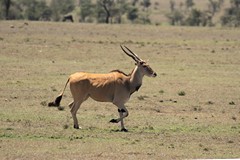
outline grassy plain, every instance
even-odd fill
[[[1,21],[0,26],[0,153],[1,159],[174,159],[197,158],[240,158],[240,35],[240,29],[217,28],[165,27],[134,25],[111,25],[56,23],[43,22]],[[119,44],[126,45],[138,54],[143,59],[149,59],[149,63],[158,74],[156,78],[145,77],[142,88],[133,95],[127,104],[130,115],[125,120],[126,127],[130,129],[128,133],[117,132],[119,125],[109,123],[109,120],[118,116],[116,107],[108,103],[99,103],[89,99],[81,107],[77,114],[82,130],[73,130],[73,123],[67,105],[72,99],[68,88],[61,103],[65,107],[62,112],[55,108],[50,108],[45,105],[54,99],[63,88],[68,76],[77,71],[99,72],[104,73],[118,68],[129,74],[134,67],[134,62],[121,51]]]

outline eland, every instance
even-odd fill
[[[110,120],[111,123],[116,123],[121,122],[121,131],[126,132],[128,131],[124,125],[123,119],[127,117],[129,114],[125,104],[130,98],[130,97],[134,92],[138,91],[142,84],[142,80],[145,75],[149,77],[155,77],[158,75],[153,70],[147,63],[147,62],[143,60],[128,48],[121,45],[121,49],[130,57],[136,62],[136,65],[132,72],[128,75],[118,70],[114,70],[109,73],[103,74],[99,74],[83,72],[78,72],[71,75],[69,77],[62,92],[54,101],[49,103],[48,106],[59,106],[64,92],[68,83],[70,84],[70,88],[73,100],[69,105],[74,123],[74,128],[79,130],[78,120],[76,114],[81,104],[85,101],[90,97],[95,100],[101,102],[110,102],[117,106],[119,114],[119,118]]]

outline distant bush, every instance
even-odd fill
[[[38,20],[52,20],[59,21],[63,15],[64,15],[70,12],[74,9],[75,5],[75,0],[52,0],[50,1],[50,5],[47,4],[46,0],[1,0],[0,3],[0,18],[3,19],[11,19],[9,20],[17,19]]]
[[[166,15],[169,20],[170,24],[173,25],[183,25],[184,23],[184,16],[181,10],[176,10],[178,9],[174,10],[170,13]]]
[[[184,24],[190,26],[200,26],[202,22],[202,17],[203,13],[199,10],[197,9],[192,9],[189,14],[187,18],[188,19],[186,19]]]
[[[186,95],[185,91],[179,91],[178,94],[180,96],[185,96]]]
[[[50,20],[52,13],[51,9],[47,6],[45,1],[41,1],[33,0],[31,1],[26,1],[25,5],[26,9],[24,15],[25,18],[29,20]]]
[[[169,23],[172,25],[176,25],[195,26],[212,26],[214,25],[212,21],[212,19],[215,14],[215,13],[219,11],[223,3],[223,0],[209,0],[208,9],[203,11],[195,8],[194,7],[195,4],[193,0],[186,0],[184,6],[185,4],[185,8],[184,10],[183,5],[181,2],[179,8],[176,7],[176,4],[174,0],[171,0],[170,3],[170,8],[171,12],[165,15],[169,19]]]
[[[81,17],[80,21],[82,22],[91,21],[88,19],[92,19],[89,17],[92,17],[94,12],[93,8],[96,7],[94,4],[92,4],[91,0],[79,0],[80,4],[80,19]]]
[[[224,26],[236,27],[240,27],[240,0],[231,0],[231,7],[227,9],[226,9],[224,14],[221,18],[221,24]]]
[[[56,21],[60,21],[63,15],[65,15],[69,13],[74,10],[75,6],[75,1],[73,0],[51,0],[50,6],[52,13],[52,20]]]
[[[13,1],[9,0],[1,0],[0,3],[0,15],[1,13],[0,18],[3,19],[10,20],[17,19],[21,19],[25,18],[23,16],[21,7],[20,7],[18,2]]]
[[[138,9],[135,7],[131,7],[128,12],[127,14],[127,18],[133,22],[138,18]]]

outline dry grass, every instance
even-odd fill
[[[240,30],[223,28],[164,27],[133,25],[107,25],[31,22],[26,25],[21,21],[1,21],[0,34],[0,69],[1,73],[0,86],[0,158],[5,159],[132,159],[173,159],[196,158],[239,158],[240,129],[239,110],[240,99],[239,95],[240,87],[240,36]],[[67,105],[72,100],[68,89],[61,104],[65,107],[62,112],[55,108],[46,107],[47,102],[53,100],[63,87],[69,74],[77,71],[100,72],[108,72],[114,69],[120,69],[129,73],[134,67],[133,61],[123,54],[118,44],[124,44],[140,55],[144,59],[150,59],[149,63],[159,75],[156,79],[144,77],[143,85],[139,92],[134,94],[127,104],[130,114],[126,119],[126,125],[130,132],[126,133],[115,132],[119,126],[107,122],[118,115],[116,106],[106,103],[100,103],[90,100],[84,103],[79,111],[78,116],[82,130],[75,130],[71,127],[73,123]],[[178,96],[181,91],[184,95]]]

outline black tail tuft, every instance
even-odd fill
[[[49,107],[54,106],[56,107],[60,106],[61,98],[62,100],[62,95],[61,95],[57,97],[54,102],[52,102],[48,103],[48,105]]]

